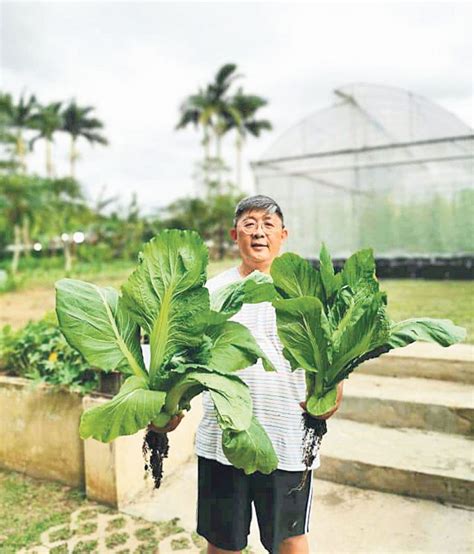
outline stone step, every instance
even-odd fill
[[[372,423],[388,427],[397,427],[416,428],[441,432],[468,435],[472,434],[474,426],[474,386],[468,384],[410,377],[391,377],[363,374],[356,371],[344,382],[344,398],[336,417],[340,417],[365,423]]]
[[[474,345],[466,344],[458,344],[445,348],[436,344],[417,342],[402,348],[395,349],[376,359],[364,363],[356,370],[363,373],[399,377],[415,377],[474,384]]]
[[[328,421],[328,433],[324,436],[321,447],[321,466],[316,472],[318,478],[359,487],[474,507],[473,466],[473,442],[466,437],[413,429],[394,429],[342,419],[334,418]]]

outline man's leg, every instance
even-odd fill
[[[248,478],[243,471],[228,465],[223,465],[216,461],[198,457],[198,490],[197,533],[208,541],[208,552],[214,554],[239,553],[246,545],[250,526],[251,514],[251,507],[250,488]]]
[[[307,535],[297,535],[299,536],[290,537],[283,540],[280,545],[279,549],[278,554],[309,554],[309,547],[307,537]],[[213,552],[212,552],[212,554],[218,554]]]
[[[309,549],[306,534],[309,530],[309,522],[311,510],[312,488],[312,475],[308,476],[303,490],[296,490],[304,473],[300,471],[291,471],[277,470],[269,475],[254,474],[252,482],[252,497],[254,501],[259,525],[261,541],[267,550],[273,554],[309,554]]]

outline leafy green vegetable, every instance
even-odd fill
[[[274,369],[246,327],[228,320],[246,302],[272,301],[276,294],[269,277],[256,272],[244,280],[230,285],[210,296],[205,286],[208,257],[206,248],[197,234],[190,231],[165,230],[145,245],[137,268],[122,287],[122,294],[113,289],[64,278],[56,283],[56,308],[62,332],[70,344],[82,353],[92,366],[105,370],[118,370],[128,375],[119,392],[111,401],[89,409],[81,417],[80,436],[108,442],[122,435],[134,434],[151,422],[163,428],[172,417],[189,408],[191,399],[206,389],[210,393],[226,443],[226,453],[233,464],[249,473],[257,471],[268,473],[277,467],[277,459],[268,436],[256,419],[252,419],[252,403],[248,388],[234,372],[254,364],[260,357],[267,371]],[[140,329],[150,337],[151,367],[145,368],[140,345]]]
[[[277,316],[278,333],[284,347],[283,353],[293,370],[303,368],[306,372],[307,396],[307,412],[317,417],[331,410],[336,404],[337,385],[365,360],[377,357],[394,348],[404,346],[418,340],[435,342],[443,346],[448,346],[464,339],[466,331],[449,320],[417,318],[395,323],[388,318],[386,311],[387,296],[380,289],[375,273],[375,262],[371,248],[358,251],[347,260],[341,272],[336,274],[328,251],[323,243],[320,254],[320,270],[314,269],[309,262],[292,253],[284,254],[273,261],[271,275],[279,297],[273,301]]]

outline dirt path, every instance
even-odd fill
[[[54,288],[42,288],[29,289],[27,292],[21,290],[0,295],[0,327],[8,324],[16,329],[21,327],[26,324],[29,320],[37,320],[43,317],[46,312],[54,310],[55,300]]]

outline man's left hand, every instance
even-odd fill
[[[341,403],[343,395],[343,380],[337,386],[337,390],[336,403],[335,407],[331,410],[325,413],[318,416],[310,416],[318,419],[323,419],[325,420],[332,416],[338,409]],[[300,402],[300,406],[306,411],[306,402]]]

